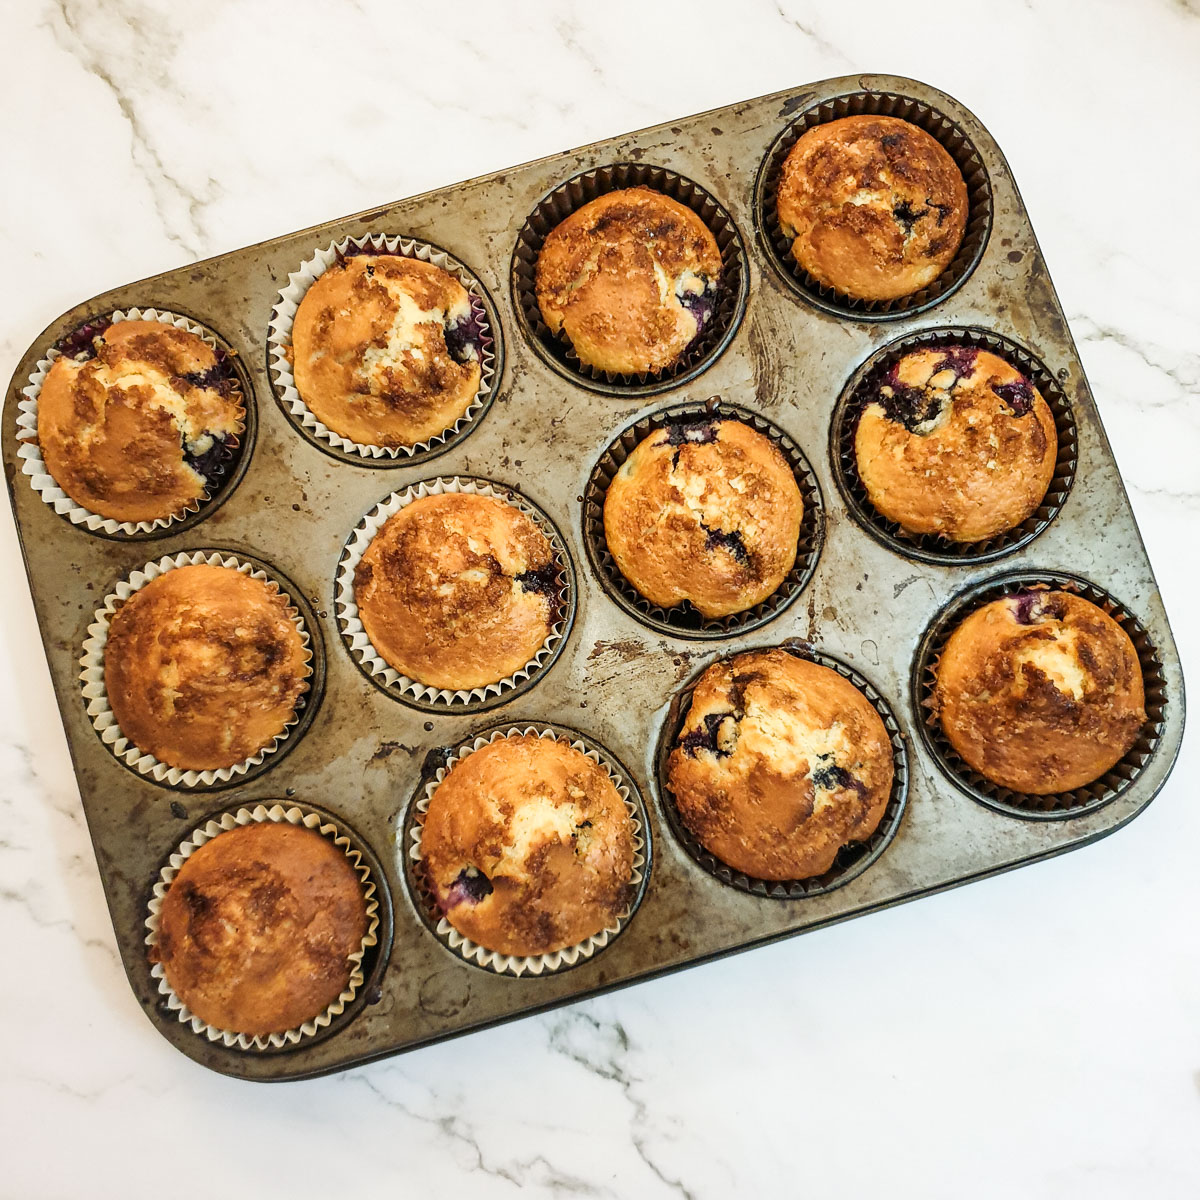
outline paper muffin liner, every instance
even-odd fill
[[[855,372],[838,402],[831,422],[830,451],[834,477],[852,515],[872,536],[896,552],[911,559],[949,565],[966,565],[992,561],[1028,545],[1052,523],[1064,504],[1074,481],[1078,460],[1078,438],[1072,408],[1053,373],[1035,355],[1015,341],[979,327],[937,327],[899,339],[876,352]],[[972,543],[955,541],[941,534],[912,534],[874,509],[858,472],[855,444],[858,422],[882,377],[905,355],[917,350],[965,345],[997,355],[1031,380],[1047,403],[1053,417],[1058,444],[1054,473],[1040,506],[1020,524],[989,539]]]
[[[314,646],[303,616],[296,605],[293,587],[286,590],[279,581],[253,560],[215,550],[200,550],[165,556],[133,571],[108,594],[89,627],[80,662],[80,680],[88,716],[102,742],[118,760],[136,773],[159,784],[186,789],[220,787],[259,772],[297,731],[302,720],[306,726],[314,709]],[[105,653],[112,617],[134,593],[168,571],[184,566],[203,564],[229,568],[261,581],[288,601],[288,613],[303,642],[308,672],[305,689],[298,699],[291,719],[282,732],[256,754],[230,767],[197,771],[170,766],[133,744],[123,733],[111,708],[105,684]]]
[[[509,699],[533,686],[556,659],[564,644],[574,618],[576,599],[574,575],[564,541],[552,521],[536,506],[516,490],[487,480],[460,476],[431,478],[389,495],[364,516],[345,543],[337,570],[335,590],[336,614],[341,635],[353,658],[368,679],[387,694],[414,707],[430,712],[479,712]],[[469,689],[438,688],[408,677],[389,665],[370,640],[360,618],[354,591],[354,573],[368,546],[388,519],[417,499],[442,494],[471,494],[497,498],[530,517],[548,540],[558,568],[557,616],[541,649],[520,670],[496,682]]]
[[[892,747],[893,781],[888,802],[878,827],[863,841],[846,843],[839,851],[832,867],[821,875],[790,881],[765,880],[747,875],[725,863],[704,847],[685,825],[668,784],[668,760],[686,721],[694,690],[706,670],[719,658],[708,662],[672,700],[661,729],[655,758],[656,778],[663,809],[673,833],[690,857],[702,868],[722,883],[762,898],[790,900],[826,894],[858,878],[880,858],[899,829],[907,803],[909,776],[907,750],[901,728],[888,702],[868,680],[849,665],[802,642],[790,640],[773,647],[750,647],[737,651],[738,655],[756,650],[779,649],[837,672],[863,694],[881,718]]]
[[[772,142],[764,157],[755,184],[754,209],[761,243],[776,269],[793,290],[823,311],[860,320],[884,320],[917,313],[947,298],[968,277],[980,260],[991,230],[993,205],[990,181],[981,156],[965,132],[947,116],[926,103],[895,93],[861,90],[816,103],[801,112]],[[801,267],[791,253],[791,241],[781,228],[775,201],[783,164],[796,142],[809,129],[844,117],[864,114],[897,117],[923,129],[944,147],[960,169],[967,189],[968,214],[962,242],[951,264],[932,283],[910,295],[889,300],[866,300],[855,298],[822,283]]]
[[[1091,813],[1120,796],[1135,782],[1155,752],[1161,738],[1164,711],[1168,701],[1161,661],[1145,627],[1121,602],[1104,589],[1080,577],[1053,571],[1026,570],[992,578],[956,596],[936,615],[919,642],[912,672],[912,699],[922,740],[941,771],[962,791],[980,803],[999,812],[1027,819],[1060,819]],[[1060,793],[1037,795],[1016,792],[992,781],[966,764],[950,744],[934,711],[933,700],[937,669],[948,638],[966,616],[989,602],[1027,590],[1041,588],[1070,592],[1092,602],[1109,616],[1129,635],[1142,670],[1147,718],[1133,746],[1119,762],[1089,785]]]
[[[236,363],[236,354],[209,329],[179,314],[154,308],[140,309],[135,307],[94,316],[45,352],[31,374],[17,406],[17,455],[22,461],[21,472],[29,477],[34,491],[59,515],[91,532],[118,538],[178,531],[175,527],[194,518],[231,484],[250,415],[251,391]],[[72,357],[91,348],[91,338],[114,324],[131,320],[157,321],[196,335],[216,352],[218,365],[226,366],[237,386],[244,417],[233,435],[225,440],[221,472],[216,486],[175,514],[149,521],[123,522],[97,514],[70,498],[48,471],[38,440],[38,399],[52,365],[68,350]]]
[[[444,762],[419,789],[411,804],[400,834],[400,848],[406,877],[417,909],[429,929],[442,945],[469,963],[502,975],[537,977],[557,973],[581,964],[611,943],[627,925],[640,904],[649,868],[648,824],[639,792],[625,768],[605,749],[576,731],[546,724],[504,726],[482,732],[445,752]],[[605,769],[627,808],[633,828],[633,867],[629,885],[630,903],[605,929],[583,941],[553,953],[534,956],[513,956],[491,951],[459,933],[439,910],[425,873],[420,849],[424,823],[433,794],[455,764],[483,747],[512,736],[536,736],[566,743]]]
[[[290,1048],[330,1026],[350,1006],[364,985],[364,960],[379,941],[380,919],[377,886],[370,867],[354,840],[326,815],[298,804],[260,803],[251,809],[244,807],[219,814],[194,831],[182,842],[164,865],[154,885],[145,922],[147,947],[157,947],[162,901],[185,861],[202,845],[237,827],[262,822],[286,823],[317,831],[344,852],[361,880],[368,926],[359,949],[348,957],[353,966],[347,986],[332,1004],[317,1016],[299,1026],[280,1033],[254,1035],[216,1028],[191,1012],[169,984],[161,962],[152,964],[151,975],[158,983],[158,993],[180,1022],[191,1026],[194,1033],[230,1048],[262,1051]]]
[[[583,508],[584,538],[591,566],[609,595],[632,616],[656,631],[679,637],[710,639],[730,637],[758,628],[782,613],[798,597],[811,580],[824,540],[824,511],[819,482],[795,440],[757,412],[715,397],[706,401],[681,404],[644,417],[627,427],[609,446],[592,470],[585,490]],[[728,419],[740,421],[774,441],[791,469],[802,498],[803,510],[795,563],[778,589],[755,607],[721,618],[704,618],[689,601],[665,609],[642,596],[622,574],[607,546],[603,516],[605,499],[612,480],[638,444],[655,431],[681,422]]]
[[[501,376],[500,324],[488,294],[477,276],[455,257],[435,245],[409,238],[371,234],[339,240],[316,252],[289,275],[289,283],[277,296],[268,328],[268,354],[272,382],[291,423],[323,449],[336,451],[347,457],[373,461],[374,465],[404,466],[439,453],[465,437],[490,404]],[[313,283],[349,253],[385,254],[418,259],[436,266],[455,278],[469,293],[472,310],[481,330],[480,368],[481,378],[478,390],[464,414],[440,434],[410,445],[390,447],[352,441],[328,428],[307,406],[297,390],[290,355],[294,321],[299,305]]]
[[[706,191],[690,179],[661,167],[637,163],[618,163],[581,172],[547,193],[528,217],[518,235],[511,266],[511,282],[515,310],[526,337],[543,360],[560,374],[593,390],[615,395],[647,395],[673,388],[697,376],[720,355],[732,339],[744,315],[749,287],[749,274],[743,240],[729,213]],[[552,334],[544,321],[536,295],[536,264],[547,235],[572,213],[603,194],[640,185],[663,193],[697,213],[711,231],[722,256],[722,274],[712,314],[705,326],[674,363],[659,371],[625,374],[600,370],[580,361],[566,333]]]

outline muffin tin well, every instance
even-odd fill
[[[334,1071],[891,905],[1081,846],[1120,827],[1147,806],[1168,775],[1181,742],[1184,681],[1166,615],[1086,379],[1008,165],[986,129],[954,99],[910,79],[857,75],[796,88],[627,135],[351,216],[119,288],[75,306],[42,332],[16,368],[4,416],[4,459],[34,602],[119,948],[133,991],[157,1030],[185,1054],[217,1071],[252,1079],[301,1078]],[[642,802],[646,859],[638,904],[616,938],[570,969],[515,976],[481,968],[439,940],[410,883],[405,835],[424,785],[456,748],[497,727],[566,729],[619,763]],[[841,875],[778,897],[738,887],[698,863],[675,826],[657,780],[656,750],[701,669],[716,657],[783,643],[835,662],[872,686],[891,715],[908,786],[875,843],[847,853]],[[350,1009],[318,1035],[278,1049],[230,1046],[197,1033],[168,1006],[145,955],[147,907],[164,861],[214,814],[277,804],[322,810],[362,841],[393,925]],[[79,683],[87,628],[116,584],[150,560],[211,549],[257,563],[284,584],[306,620],[321,671],[302,723],[256,771],[226,781],[216,794],[127,770],[95,733]],[[380,500],[436,478],[481,479],[524,498],[558,531],[575,607],[553,658],[529,679],[478,706],[430,703],[374,685],[343,638],[337,570],[348,538]],[[134,545],[61,519],[23,475],[18,420],[22,392],[50,347],[95,314],[136,307],[177,312],[219,334],[242,374],[252,432],[220,501]],[[268,329],[288,276],[323,247],[377,234],[440,247],[474,277],[492,306],[497,347],[495,397],[428,463],[341,453],[302,432],[274,396]],[[964,777],[923,722],[927,654],[960,602],[1014,579],[1073,579],[1119,599],[1147,673],[1149,722],[1134,757],[1081,802],[1032,812]],[[975,556],[936,553],[876,528],[855,506],[833,430],[857,379],[896,344],[949,330],[1001,341],[1036,360],[1039,385],[1061,397],[1073,447],[1035,534]],[[804,462],[822,517],[783,602],[719,631],[719,641],[620,599],[595,543],[596,468],[628,432],[714,398],[776,431]],[[929,293],[879,310],[810,292],[773,250],[764,190],[780,151],[803,123],[869,108],[915,119],[947,143],[966,171],[973,204],[964,251]],[[543,338],[527,302],[532,255],[550,220],[619,181],[687,188],[729,255],[724,318],[675,371],[651,378],[596,378]]]

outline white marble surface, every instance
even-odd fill
[[[778,1196],[1193,1198],[1200,1193],[1200,761],[1194,724],[1168,788],[1143,817],[1115,838],[1047,864],[549,1015],[321,1081],[266,1089],[212,1075],[172,1050],[139,1013],[117,957],[6,505],[0,555],[9,584],[0,649],[0,1188],[3,1197],[324,1194],[471,1195]],[[1,0],[0,231],[9,263],[0,297],[0,372],[5,380],[26,344],[62,309],[107,287],[302,226],[610,134],[855,69],[915,75],[960,97],[990,127],[1011,160],[1075,334],[1164,593],[1186,666],[1200,662],[1200,623],[1194,614],[1200,510],[1200,221],[1200,4],[1195,0],[1035,0],[914,6],[883,2],[549,3],[437,6],[369,0],[180,4],[159,0]]]

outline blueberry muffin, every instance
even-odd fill
[[[908,296],[931,284],[951,264],[963,239],[968,213],[967,189],[960,170],[944,147],[918,126],[896,118],[862,114],[814,126],[799,138],[784,161],[777,192],[777,215],[796,262],[817,281],[855,299],[881,301]]]
[[[345,854],[329,839],[310,829],[285,823],[261,822],[235,827],[206,842],[185,860],[162,900],[156,946],[151,947],[150,960],[161,963],[168,984],[191,1013],[216,1029],[249,1035],[281,1034],[321,1015],[347,988],[354,968],[349,957],[361,950],[368,927],[367,907],[360,878]]]
[[[198,335],[155,320],[131,320],[85,327],[84,336],[69,340],[47,374],[37,399],[37,439],[48,473],[76,504],[107,519],[135,523],[181,516],[215,490],[244,426],[243,399],[230,365]]]
[[[671,366],[696,338],[712,314],[722,269],[721,255],[713,234],[695,212],[662,193],[643,186],[606,193],[572,213],[549,233],[540,252],[536,272],[536,295],[542,316],[552,335],[565,334],[582,363],[602,371],[624,374],[660,371]]]
[[[671,425],[650,434],[633,451],[608,486],[604,506],[605,538],[619,570],[640,594],[665,609],[689,601],[705,618],[717,618],[751,609],[776,591],[794,565],[804,505],[792,471],[777,446],[767,437],[737,420],[713,419]]]
[[[440,910],[459,933],[489,950],[506,955],[533,956],[556,952],[612,927],[630,906],[634,854],[633,825],[628,809],[605,769],[563,740],[515,734],[489,744],[457,761],[431,797],[421,836],[421,856],[428,881]]]
[[[358,444],[397,448],[411,446],[443,433],[464,415],[481,387],[482,336],[467,290],[451,274],[428,262],[398,255],[361,253],[340,259],[314,282],[301,300],[293,323],[291,357],[296,388],[305,405],[328,429]]]
[[[962,543],[978,542],[1015,528],[1039,509],[1054,474],[1058,449],[1054,419],[1047,403],[1030,380],[997,355],[962,345],[935,349],[922,349],[904,355],[872,389],[872,397],[859,416],[855,437],[857,472],[873,507],[912,534],[935,534]]]
[[[366,634],[381,657],[398,672],[430,687],[466,690],[498,682],[524,667],[544,645],[559,617],[560,571],[549,540],[530,517],[502,499],[467,493],[451,493],[418,498],[389,518],[372,539],[354,571],[354,595]]]
[[[987,603],[964,619],[949,637],[937,665],[932,708],[952,746],[969,766],[994,783],[1020,793],[1047,795],[1083,787],[1104,775],[1132,748],[1146,719],[1142,670],[1129,636],[1107,613],[1082,597],[1067,592],[1034,589]]]
[[[881,718],[866,697],[836,671],[777,649],[744,653],[712,665],[698,681],[682,728],[667,763],[667,785],[683,824],[710,854],[751,878],[774,881],[802,880],[828,872],[842,846],[867,839],[879,827],[889,800],[893,779],[892,747]]]
[[[308,687],[309,655],[284,597],[271,585],[232,568],[202,564],[170,569],[133,593],[111,618],[104,654],[104,681],[109,704],[121,730],[134,746],[172,767],[188,770],[214,770],[233,766],[270,747],[294,719],[297,702]]]

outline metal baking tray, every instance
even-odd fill
[[[1121,827],[1149,804],[1173,767],[1184,725],[1183,678],[1162,601],[1070,333],[1007,162],[984,126],[951,97],[910,79],[870,75],[839,78],[728,106],[427,193],[117,288],[64,312],[31,345],[9,385],[3,437],[4,463],[40,628],[121,955],[133,990],[155,1028],[184,1053],[216,1071],[263,1081],[315,1076],[548,1008],[967,882],[1082,846]],[[792,638],[839,660],[874,685],[896,715],[907,756],[908,802],[895,837],[870,867],[836,889],[794,900],[751,894],[710,875],[688,855],[666,819],[655,773],[655,751],[674,696],[715,657]],[[611,945],[574,969],[540,977],[504,978],[455,957],[426,929],[405,878],[399,842],[408,805],[438,753],[484,728],[529,722],[563,725],[591,737],[625,765],[646,800],[651,846],[649,878],[637,913]],[[146,902],[163,861],[210,814],[265,799],[288,799],[329,809],[374,849],[394,919],[394,936],[376,957],[359,1003],[328,1035],[281,1053],[244,1052],[204,1040],[164,1007],[144,955]],[[912,670],[926,630],[956,596],[1009,573],[1077,576],[1113,594],[1144,627],[1162,665],[1157,747],[1122,793],[1101,806],[1059,819],[1026,819],[975,799],[952,781],[924,742]],[[294,583],[310,607],[326,665],[323,690],[309,729],[253,780],[209,792],[162,787],[128,770],[106,750],[88,720],[78,681],[80,649],[95,610],[120,576],[165,553],[211,547],[254,556]],[[1074,414],[1078,440],[1075,479],[1059,513],[1037,537],[993,562],[929,562],[891,547],[856,521],[834,477],[830,417],[853,376],[882,345],[939,326],[980,327],[1026,347],[1056,379]],[[518,489],[548,514],[565,538],[577,577],[578,609],[563,652],[539,683],[486,712],[458,715],[414,710],[371,685],[351,658],[335,622],[334,579],[341,548],[361,515],[394,489],[441,475],[480,476]],[[600,584],[584,540],[583,499],[594,464],[621,430],[663,407],[713,397],[759,412],[793,439],[812,466],[824,501],[824,539],[812,578],[794,603],[757,628],[718,640],[650,628]],[[495,403],[471,432],[431,461],[393,467],[345,462],[300,435],[277,402],[268,369],[267,326],[279,290],[302,261],[337,238],[374,232],[408,235],[443,247],[473,270],[489,292],[502,329],[503,368]],[[67,523],[35,494],[17,459],[16,404],[41,352],[91,315],[133,305],[172,309],[213,328],[239,355],[254,419],[240,481],[201,521],[146,540],[111,540]],[[745,244],[745,317],[708,368],[656,394],[591,386],[531,346],[513,297],[510,273],[519,232],[541,198],[582,170],[622,163],[660,165],[698,184],[727,209]],[[971,140],[987,173],[992,216],[974,267],[951,293],[900,314],[846,313],[801,294],[774,263],[754,198],[761,165],[783,130],[815,104],[859,91],[904,95],[940,111]]]

